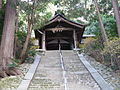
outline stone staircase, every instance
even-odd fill
[[[42,56],[41,61],[39,65],[32,81],[28,90],[64,90],[63,80],[62,75],[62,73],[60,65],[60,61],[59,58],[60,60],[59,52],[57,51],[46,51],[45,56]]]
[[[55,50],[53,51],[46,51],[45,55],[43,57],[42,55],[41,61],[38,67],[34,76],[33,80],[32,80],[28,90],[100,90],[99,86],[97,84],[91,76],[87,70],[84,66],[80,61],[78,56],[75,51],[69,50],[62,50],[63,59],[65,71],[62,70],[60,60],[60,56],[59,51]],[[66,81],[66,82],[64,82],[63,73],[65,73]],[[66,87],[68,88],[65,88],[65,83],[66,83]]]
[[[76,52],[72,51],[62,51],[64,63],[65,67],[67,80],[67,84],[68,90],[100,90],[99,86],[97,84],[91,76],[90,74],[85,67],[81,62]]]

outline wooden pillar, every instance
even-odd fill
[[[73,30],[73,34],[74,44],[74,48],[76,51],[77,47],[77,43],[76,34],[75,30]]]
[[[46,50],[46,45],[45,40],[46,42],[45,37],[45,30],[42,35],[42,49],[45,50]]]

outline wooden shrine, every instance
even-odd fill
[[[46,25],[41,28],[37,30],[35,30],[35,36],[37,40],[38,38],[39,42],[40,49],[47,50],[58,50],[59,48],[59,44],[61,45],[61,49],[64,50],[68,50],[77,49],[78,45],[79,42],[80,44],[82,37],[83,33],[85,29],[85,25],[80,24],[69,20],[67,19],[63,16],[59,14],[56,15],[50,20],[49,21]]]

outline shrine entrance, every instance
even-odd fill
[[[49,50],[58,50],[59,48],[59,43],[61,45],[61,49],[64,50],[72,50],[73,48],[73,32],[71,31],[67,32],[69,31],[56,32],[48,31],[50,32],[46,32],[46,49]]]

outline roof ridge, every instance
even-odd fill
[[[70,20],[66,18],[62,15],[60,14],[56,14],[53,18],[48,21],[51,21],[58,17],[59,16],[68,21],[78,25],[85,26],[87,25],[83,24]]]

